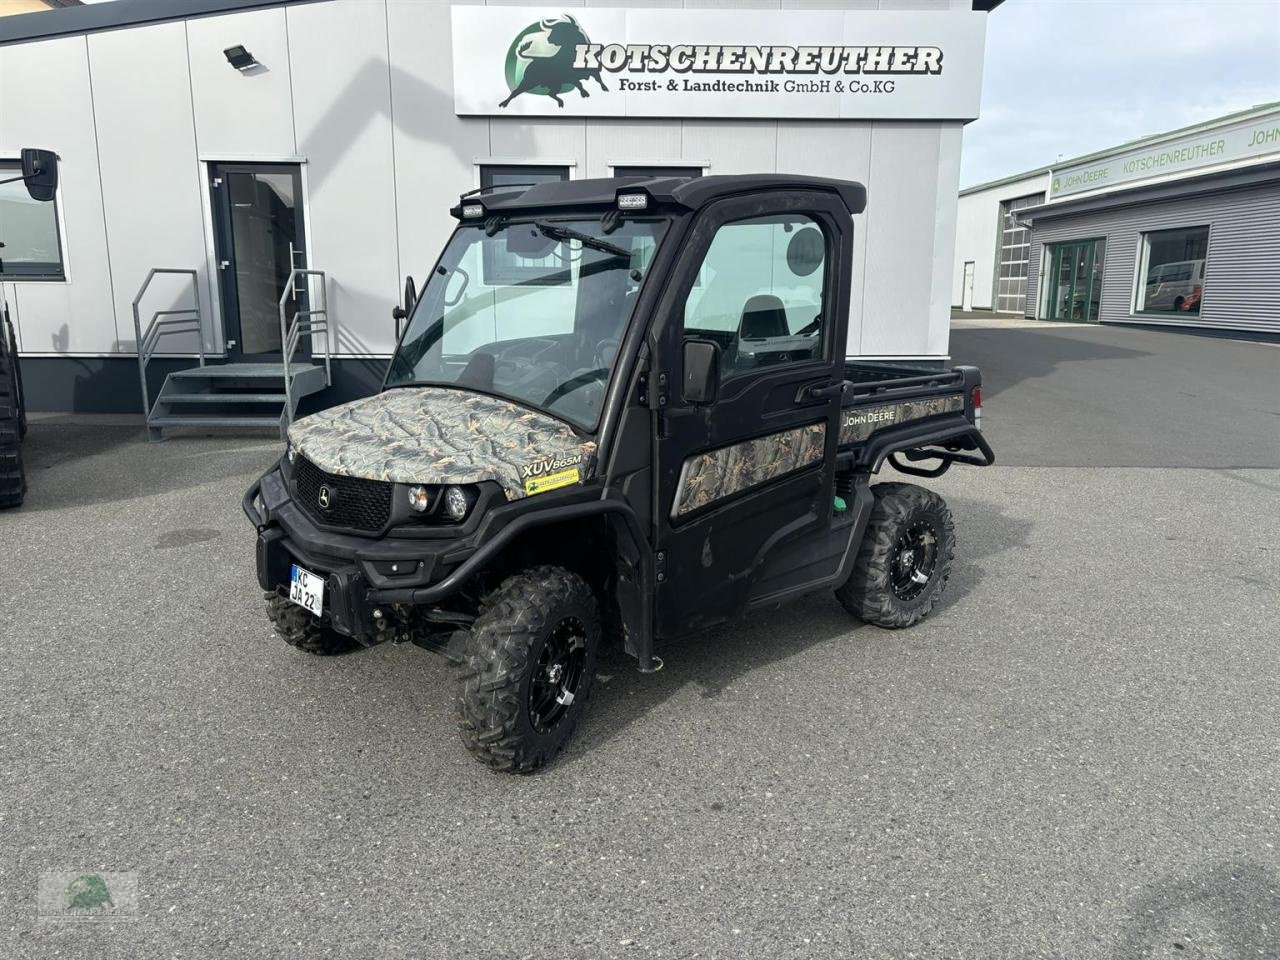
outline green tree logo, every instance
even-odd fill
[[[109,889],[105,881],[96,874],[87,874],[76,877],[68,884],[65,891],[68,909],[99,909],[105,906],[114,906]]]

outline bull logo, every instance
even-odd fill
[[[511,94],[498,105],[504,109],[517,96],[528,93],[551,97],[561,108],[565,104],[559,95],[577,89],[583,98],[590,96],[582,83],[587,79],[595,79],[603,92],[609,89],[603,82],[599,68],[581,69],[574,66],[577,46],[589,43],[588,38],[572,15],[564,14],[559,17],[545,19],[524,29],[515,39],[508,51],[505,63],[505,78]]]

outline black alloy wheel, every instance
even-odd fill
[[[579,618],[570,616],[562,618],[547,638],[530,680],[527,696],[527,707],[532,725],[537,732],[544,735],[553,732],[569,711],[579,692],[587,658],[587,630]]]
[[[900,600],[911,601],[920,595],[928,585],[936,567],[938,536],[929,522],[917,522],[901,533],[896,544],[894,557],[890,572],[890,585],[893,592]]]

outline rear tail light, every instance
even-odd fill
[[[973,387],[972,394],[973,418],[974,426],[981,430],[982,408],[982,397],[981,386]]]

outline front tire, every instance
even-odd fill
[[[559,566],[535,566],[508,578],[483,599],[482,613],[468,633],[462,670],[458,678],[457,721],[462,742],[476,759],[498,771],[530,773],[552,761],[571,737],[583,714],[594,676],[601,633],[600,614],[592,589],[580,576]]]
[[[894,629],[913,626],[928,615],[945,589],[955,552],[954,522],[945,501],[934,492],[913,484],[885,483],[871,488],[876,500],[850,578],[836,590],[836,597],[851,614],[873,625]]]
[[[352,638],[339,634],[309,612],[274,592],[266,595],[268,616],[278,636],[288,644],[310,654],[324,656],[348,652],[358,645]]]

